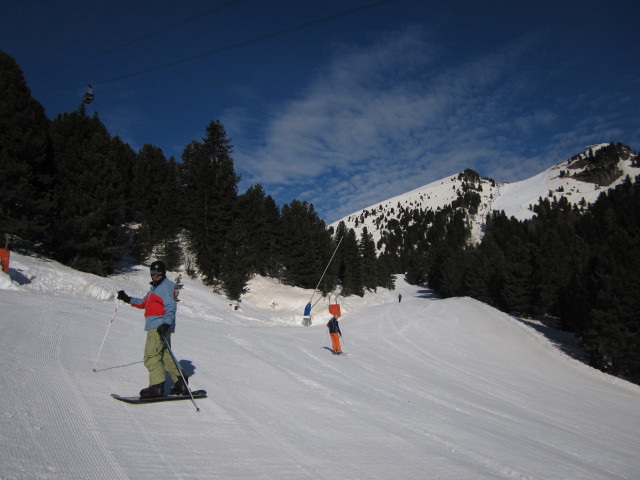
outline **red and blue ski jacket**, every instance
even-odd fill
[[[149,330],[158,327],[164,323],[171,325],[169,332],[172,333],[175,331],[175,317],[177,306],[174,295],[174,285],[172,281],[165,277],[159,284],[155,285],[151,281],[151,289],[144,298],[131,298],[130,305],[145,310],[144,314],[145,318],[145,330]]]

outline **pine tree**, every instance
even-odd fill
[[[77,112],[59,115],[52,123],[51,133],[54,149],[56,170],[54,188],[54,197],[56,208],[53,230],[54,234],[53,245],[56,257],[63,263],[76,269],[100,275],[111,273],[113,261],[121,257],[125,243],[124,234],[125,207],[121,189],[121,179],[114,156],[113,144],[104,126],[97,116],[87,117],[82,107]]]
[[[45,115],[43,107],[32,97],[21,70],[13,58],[5,52],[0,51],[0,173],[0,232],[14,234],[29,240],[41,239],[50,219],[52,206],[51,202],[52,154],[49,136],[49,122]]]
[[[459,296],[463,294],[464,290],[464,274],[466,270],[466,260],[463,250],[449,245],[443,242],[437,245],[433,250],[428,277],[429,286],[445,297]]]
[[[115,167],[119,175],[119,194],[125,200],[125,222],[130,222],[135,219],[134,214],[135,210],[138,206],[137,200],[132,197],[132,192],[137,180],[132,173],[133,167],[138,162],[138,155],[129,145],[125,143],[116,135],[111,141],[111,152]]]
[[[283,270],[283,278],[287,283],[305,288],[315,288],[333,252],[334,244],[324,222],[318,217],[312,204],[295,200],[289,204],[285,204],[282,209],[281,223],[282,227],[281,234],[280,256],[282,260]],[[331,290],[334,279],[328,273],[320,286],[321,291],[325,292]]]
[[[405,253],[402,257],[402,263],[407,266],[404,268],[405,280],[409,283],[415,285],[421,285],[427,283],[428,279],[429,264],[429,260],[431,252],[422,251]]]
[[[252,271],[259,274],[277,276],[279,264],[278,247],[280,240],[280,212],[275,202],[271,196],[267,196],[262,185],[257,184],[238,197],[236,218],[242,224],[245,235],[246,254]]]
[[[515,238],[505,245],[505,264],[500,267],[498,274],[498,281],[501,286],[499,294],[499,304],[502,310],[509,311],[531,312],[533,308],[532,303],[534,288],[534,281],[532,263],[532,245],[519,238]]]
[[[637,293],[640,288],[640,182],[638,178],[633,186],[630,181],[625,182],[609,194],[599,199],[595,208],[586,215],[585,221],[591,224],[606,223],[609,228],[607,236],[602,236],[596,245],[592,246],[592,254],[587,271],[586,289],[589,293],[588,309],[582,327],[583,343],[589,352],[592,364],[596,367],[640,384],[640,323],[637,312],[640,308],[640,298]],[[590,221],[590,217],[594,217],[595,222]]]
[[[220,283],[226,239],[231,229],[233,222],[234,205],[237,197],[237,185],[239,178],[234,170],[231,144],[220,121],[213,121],[208,125],[203,143],[194,141],[185,148],[182,158],[182,183],[185,193],[184,214],[185,226],[189,233],[191,245],[195,253],[198,267],[209,284],[214,285]]]
[[[163,166],[161,170],[164,174],[160,190],[155,192],[156,204],[150,212],[149,221],[154,226],[155,258],[163,260],[169,270],[175,269],[183,263],[182,248],[179,241],[179,236],[182,232],[181,217],[183,206],[179,181],[179,169],[175,160],[172,156]]]
[[[363,275],[363,283],[365,288],[371,290],[375,291],[377,286],[379,286],[378,269],[377,254],[373,237],[368,231],[368,230],[365,226],[362,232],[359,246]]]
[[[340,222],[338,230],[338,235],[342,234],[346,230],[340,249],[339,266],[339,278],[342,284],[342,295],[345,296],[353,295],[364,296],[364,285],[362,261],[360,255],[359,245],[354,230],[344,228],[344,222]]]
[[[157,197],[160,192],[164,190],[169,190],[179,184],[174,180],[171,186],[166,183],[171,180],[168,175],[176,175],[176,171],[167,171],[168,163],[162,149],[146,143],[138,153],[136,158],[129,166],[127,171],[132,179],[129,195],[129,201],[133,206],[133,219],[138,222],[142,222],[154,210],[157,203]],[[178,196],[178,191],[173,191],[171,195]]]
[[[144,261],[150,256],[164,261],[170,271],[180,266],[183,260],[178,237],[182,230],[181,218],[182,212],[182,191],[179,181],[179,169],[173,157],[167,161],[161,149],[150,145],[145,145],[140,152],[132,170],[134,179],[133,194],[137,207],[134,213],[135,217],[140,224],[134,236],[134,255],[140,261]]]
[[[251,259],[248,246],[246,242],[247,238],[247,233],[241,220],[236,217],[225,239],[224,250],[224,254],[222,257],[222,272],[220,277],[225,294],[230,300],[239,301],[242,294],[246,293],[246,285],[252,274],[251,267]]]
[[[394,272],[396,272],[395,265],[395,261],[391,254],[383,253],[379,255],[377,263],[377,275],[378,273],[377,286],[391,290],[395,290],[395,279]]]
[[[463,280],[464,282],[464,294],[472,297],[487,304],[495,306],[497,304],[498,278],[497,273],[501,265],[504,265],[504,256],[501,251],[493,241],[486,241],[475,247],[469,248],[466,252],[468,257],[467,264]]]

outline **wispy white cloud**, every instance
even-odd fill
[[[526,66],[532,53],[543,40],[539,35],[526,35],[499,49],[458,61],[431,40],[422,28],[412,27],[391,34],[368,48],[342,49],[315,80],[294,99],[272,108],[270,120],[261,132],[260,142],[236,152],[236,159],[246,184],[262,183],[273,196],[285,202],[293,198],[311,201],[329,222],[356,210],[468,168],[474,168],[483,175],[518,180],[533,175],[561,158],[548,158],[550,149],[557,150],[558,144],[530,146],[542,131],[551,140],[561,120],[554,106],[536,102],[540,87]],[[577,136],[572,145],[590,136],[576,133],[579,128],[563,128]],[[584,128],[595,125],[592,118]]]

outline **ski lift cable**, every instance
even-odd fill
[[[167,68],[198,59],[250,44],[309,27],[315,25],[353,14],[388,3],[400,1],[401,0],[381,0],[366,5],[316,19],[276,31],[254,37],[187,57],[162,64],[100,81],[94,83],[94,85],[105,84]]]
[[[248,0],[232,0],[218,7],[206,10],[180,21],[160,28],[142,35],[142,36],[129,40],[125,42],[105,49],[94,53],[88,56],[82,58],[36,74],[38,76],[52,73],[76,65],[112,52],[147,39],[164,32],[186,24],[203,17],[220,11],[226,8]]]
[[[344,237],[341,237],[339,242],[334,251],[317,285],[312,293],[311,297],[308,303],[311,303],[314,296],[320,284],[330,265]],[[320,301],[320,297],[316,302],[316,304]],[[315,307],[315,304],[311,305]]]

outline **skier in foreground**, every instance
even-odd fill
[[[333,348],[332,352],[335,354],[342,354],[339,338],[341,334],[339,323],[335,315],[334,315],[327,324],[332,341],[332,348]]]
[[[189,395],[189,390],[169,352],[164,341],[163,336],[170,345],[170,336],[175,330],[175,317],[177,305],[174,295],[174,283],[166,277],[166,267],[162,261],[155,261],[150,265],[151,288],[144,298],[131,297],[121,290],[117,293],[117,298],[137,308],[144,309],[145,327],[147,334],[144,352],[144,364],[149,372],[149,386],[140,391],[140,398],[154,398],[164,396],[165,371],[168,372],[174,382],[170,395]]]

